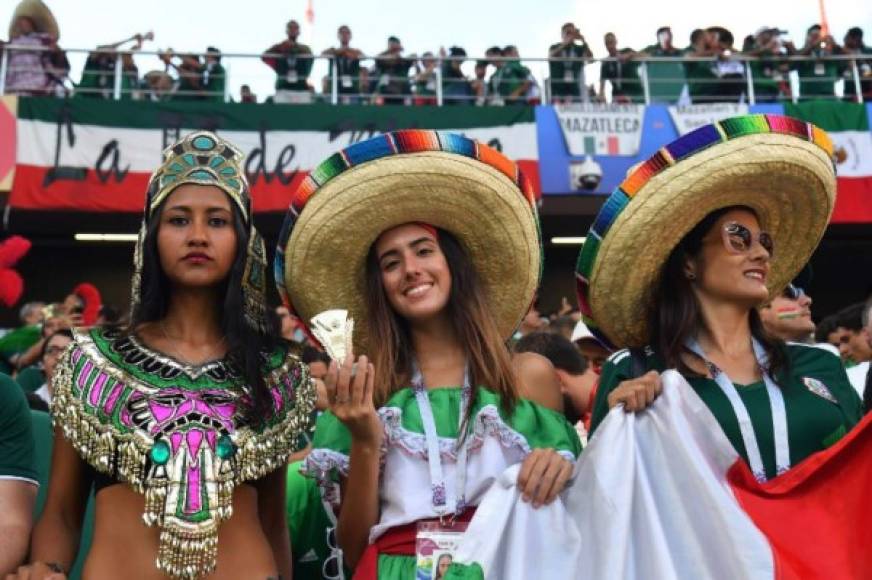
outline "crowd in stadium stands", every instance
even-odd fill
[[[300,41],[300,24],[292,19],[286,26],[286,38],[263,52],[262,61],[275,72],[275,94],[265,99],[278,103],[308,103],[320,99],[329,100],[335,91],[339,103],[436,105],[440,86],[444,104],[537,104],[547,95],[552,102],[605,101],[628,104],[649,101],[693,103],[752,101],[767,102],[797,98],[857,100],[858,86],[864,100],[872,100],[872,48],[865,46],[861,28],[849,28],[841,45],[818,25],[811,26],[800,44],[787,39],[786,32],[775,27],[762,27],[738,42],[730,31],[718,26],[693,31],[685,48],[677,47],[669,26],[656,30],[656,42],[640,50],[620,46],[615,32],[604,36],[605,58],[595,57],[591,44],[574,24],[568,23],[561,28],[561,41],[548,48],[548,77],[541,83],[523,62],[516,46],[490,47],[475,64],[472,78],[461,69],[468,53],[457,45],[437,53],[405,54],[400,38],[389,36],[385,50],[370,57],[351,45],[352,31],[346,24],[338,28],[338,45],[321,52],[320,57],[329,59],[329,70],[321,80],[311,78],[318,54]],[[209,46],[204,55],[159,52],[164,68],[141,75],[133,57],[145,41],[153,40],[153,34],[138,34],[124,41],[101,46],[89,56],[77,84],[71,76],[69,62],[54,38],[28,18],[19,18],[12,28],[10,43],[43,49],[9,51],[5,87],[7,93],[70,95],[112,99],[116,88],[117,59],[121,59],[120,93],[122,98],[152,100],[180,99],[224,101],[227,80],[220,50]],[[589,64],[600,62],[600,86],[587,82]],[[255,103],[257,98],[245,84],[238,100]],[[793,72],[798,78],[798,95],[789,80]]]

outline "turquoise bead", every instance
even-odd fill
[[[229,435],[225,434],[218,439],[216,446],[216,453],[219,458],[225,460],[233,457],[236,451],[236,447]]]
[[[150,457],[153,463],[157,465],[163,465],[167,463],[170,457],[170,447],[164,440],[155,442],[150,451]]]
[[[212,149],[216,146],[214,142],[211,138],[204,136],[196,137],[192,142],[193,147],[199,150],[203,151],[207,151]]]

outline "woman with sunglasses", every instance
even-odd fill
[[[349,352],[332,363],[326,379],[331,407],[319,420],[304,471],[320,480],[328,496],[339,504],[335,537],[327,535],[331,550],[338,546],[357,579],[406,579],[416,577],[416,540],[426,540],[422,523],[462,531],[455,523],[469,519],[491,485],[508,467],[520,464],[519,487],[534,507],[552,501],[566,484],[581,445],[572,427],[559,412],[559,389],[540,385],[528,390],[520,389],[506,344],[532,302],[539,279],[541,256],[534,197],[529,183],[514,164],[493,149],[460,136],[429,131],[399,131],[359,143],[328,159],[313,171],[302,186],[285,223],[276,260],[276,277],[280,293],[306,323],[327,310],[346,309],[354,321],[353,340],[357,359]],[[334,556],[325,561],[325,575],[338,571]]]
[[[758,308],[780,293],[805,264],[821,238],[834,205],[835,181],[829,138],[820,129],[792,118],[764,115],[731,118],[700,129],[668,145],[628,177],[606,203],[589,234],[579,260],[578,279],[583,312],[592,331],[615,346],[632,348],[613,354],[604,367],[592,419],[593,431],[613,407],[620,405],[627,412],[640,412],[655,400],[661,389],[660,372],[677,368],[713,414],[732,443],[760,482],[774,477],[843,437],[861,418],[860,403],[837,357],[819,348],[785,342],[765,331]]]

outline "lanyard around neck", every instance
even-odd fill
[[[757,438],[747,408],[730,378],[707,358],[702,348],[696,339],[689,339],[686,347],[703,359],[717,384],[728,399],[738,420],[741,434],[752,472],[759,482],[765,482],[767,479]],[[784,398],[780,388],[775,383],[768,371],[768,358],[762,346],[756,339],[752,339],[753,350],[764,381],[769,399],[773,423],[773,432],[775,445],[776,475],[780,475],[790,468],[790,454],[785,405]]]
[[[465,495],[468,446],[463,433],[458,430],[458,441],[462,441],[457,452],[457,475],[454,504],[453,508],[447,508],[447,497],[442,464],[439,441],[432,409],[420,369],[415,364],[412,379],[412,386],[422,419],[427,447],[432,496],[432,503],[435,513],[441,517],[448,514],[459,515],[466,508]],[[464,425],[464,418],[471,403],[472,390],[468,367],[464,373],[464,382],[461,395],[461,404],[458,422],[460,428]]]

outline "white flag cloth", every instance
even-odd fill
[[[598,429],[577,464],[574,482],[554,504],[536,510],[520,499],[516,484],[519,465],[508,469],[486,495],[469,526],[455,563],[479,563],[487,579],[516,580],[538,578],[647,579],[721,578],[735,580],[776,578],[774,557],[768,541],[738,504],[726,479],[729,468],[740,459],[709,410],[683,378],[675,370],[663,373],[663,393],[646,411],[635,414],[614,408]]]

